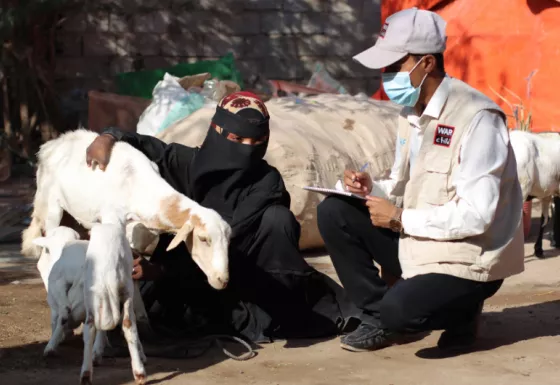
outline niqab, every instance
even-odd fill
[[[237,92],[226,97],[219,103],[205,139],[193,160],[190,172],[191,184],[195,200],[204,206],[216,210],[233,228],[232,238],[242,233],[244,228],[253,223],[266,208],[275,203],[289,205],[289,197],[279,173],[263,159],[268,146],[269,126],[269,114],[262,100],[251,92]],[[248,138],[260,139],[266,137],[263,143],[253,145],[239,143],[226,139],[229,133]],[[221,128],[221,132],[216,131],[216,126]]]

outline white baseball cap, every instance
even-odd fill
[[[444,52],[447,38],[445,31],[447,23],[442,17],[433,12],[412,7],[393,14],[386,19],[375,45],[352,58],[370,69],[379,69],[384,68],[400,60],[408,54],[431,54]]]

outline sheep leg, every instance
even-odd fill
[[[53,355],[60,344],[66,337],[66,331],[65,326],[68,321],[70,309],[64,282],[58,281],[52,287],[47,299],[50,307],[51,307],[51,326],[53,329],[51,337],[44,351],[44,356],[48,356]]]
[[[556,196],[554,200],[552,217],[553,227],[551,235],[551,247],[560,248],[560,197]]]
[[[93,347],[93,365],[96,366],[100,365],[102,361],[103,355],[107,341],[107,336],[105,331],[101,330],[97,331]]]
[[[134,283],[133,305],[136,318],[137,322],[137,326],[141,334],[147,336],[153,336],[154,332],[151,328],[148,315],[143,301],[141,295],[139,287],[139,284],[136,280]]]
[[[58,326],[61,325],[61,320],[58,313],[54,307],[51,307],[51,337],[49,341],[44,350],[43,354],[45,357],[54,355],[56,348],[59,344],[64,338],[64,334],[60,335],[60,331],[62,328]]]
[[[83,328],[84,351],[83,356],[83,360],[80,377],[80,385],[92,385],[93,361],[93,350],[94,342],[96,338],[96,331],[94,323],[93,313],[88,309],[87,313],[88,313],[86,321]]]
[[[123,308],[123,316],[122,329],[127,342],[131,359],[131,363],[133,374],[137,384],[141,385],[145,384],[146,378],[146,372],[143,363],[146,359],[139,338],[136,323],[132,300],[133,298],[133,290],[128,290]]]
[[[534,253],[537,258],[542,258],[544,257],[544,253],[542,245],[544,231],[545,223],[545,216],[541,214],[541,219],[540,223],[538,236],[534,246]]]
[[[45,224],[44,231],[46,231],[59,226],[61,222],[64,211],[60,205],[57,198],[54,194],[50,194],[48,201],[48,207],[47,214],[45,220]]]
[[[44,284],[47,294],[48,292],[48,268],[50,263],[49,258],[46,253],[42,252],[37,263],[37,268],[40,274],[40,276]]]

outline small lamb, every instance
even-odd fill
[[[93,361],[100,362],[107,341],[105,331],[114,329],[121,320],[121,303],[123,304],[122,317],[122,324],[124,335],[127,341],[132,362],[132,370],[137,384],[145,384],[146,374],[143,364],[146,360],[138,335],[133,307],[134,285],[131,275],[133,262],[132,252],[126,236],[124,224],[93,224],[89,241],[70,240],[61,248],[60,255],[53,255],[51,245],[58,245],[70,238],[68,229],[61,226],[50,231],[48,236],[36,239],[34,243],[50,250],[52,258],[57,260],[53,265],[48,278],[50,289],[48,293],[48,301],[51,311],[52,336],[45,349],[45,356],[54,353],[67,334],[83,322],[84,353],[81,374],[81,385],[92,384]]]

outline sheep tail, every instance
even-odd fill
[[[22,237],[21,254],[27,257],[31,257],[38,258],[41,253],[41,248],[33,243],[33,240],[37,238],[42,236],[42,220],[35,216],[33,216],[32,220],[29,226],[22,233]]]
[[[33,240],[43,235],[43,231],[47,209],[47,204],[45,195],[47,192],[43,187],[43,181],[42,177],[43,171],[43,167],[40,165],[37,172],[37,189],[34,197],[32,219],[30,225],[22,233],[21,254],[27,257],[35,258],[39,258],[41,254],[41,248],[33,243]]]

